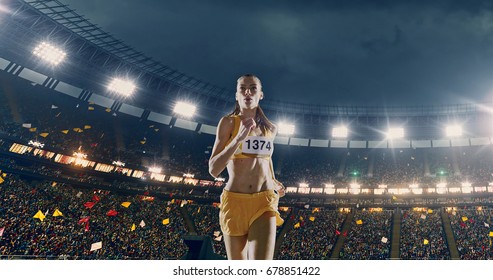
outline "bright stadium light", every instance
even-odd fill
[[[357,189],[361,188],[361,185],[357,183],[351,183],[350,186],[351,189]]]
[[[419,187],[419,184],[414,183],[409,185],[409,190],[414,194],[422,194],[423,189]]]
[[[462,188],[462,193],[471,193],[473,190],[471,183],[467,182],[464,182],[461,184]]]
[[[442,182],[443,183],[438,183],[436,186],[436,192],[439,194],[445,194],[447,191],[447,184]]]
[[[37,148],[43,148],[44,146],[44,144],[39,142],[35,140],[30,140],[28,143],[28,144],[33,146]]]
[[[0,13],[11,13],[7,7],[1,3],[2,2],[4,1],[0,1],[0,9]]]
[[[396,139],[403,138],[404,136],[404,129],[402,127],[399,127],[395,128],[390,128],[387,133],[387,138],[390,139]]]
[[[335,185],[331,183],[328,183],[324,184],[326,188],[333,188],[331,189],[335,188]]]
[[[335,194],[335,185],[331,183],[326,183],[328,184],[325,184],[324,192],[327,194]]]
[[[44,42],[42,42],[42,43],[35,47],[34,51],[33,49],[33,54],[48,62],[53,65],[57,65],[66,57],[66,53],[59,48],[56,47],[48,43]]]
[[[293,135],[295,130],[295,126],[292,124],[285,123],[281,122],[278,126],[278,133],[282,135]]]
[[[359,194],[361,192],[361,188],[360,184],[354,183],[350,184],[350,186],[349,193],[354,194]]]
[[[179,102],[176,103],[174,108],[174,112],[180,115],[187,117],[191,117],[195,114],[196,108],[197,107],[189,103],[179,101]]]
[[[348,130],[346,126],[340,126],[338,127],[334,127],[332,130],[332,137],[337,138],[346,138],[348,135]]]
[[[149,172],[154,173],[161,173],[162,169],[163,168],[157,167],[149,167],[148,170]]]
[[[446,136],[449,137],[457,137],[462,136],[463,130],[462,132],[462,127],[458,125],[450,125],[446,127]]]
[[[125,163],[118,160],[119,161],[113,161],[112,164],[120,167],[124,167],[125,165]]]
[[[86,154],[79,152],[75,152],[74,151],[73,156],[80,159],[84,159],[87,158],[87,154]]]
[[[111,81],[107,87],[108,91],[113,92],[114,92],[125,97],[129,96],[133,94],[136,88],[135,84],[131,81],[118,78],[113,78],[113,80]]]

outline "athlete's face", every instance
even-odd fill
[[[254,77],[242,77],[238,80],[237,87],[236,98],[241,108],[248,109],[253,109],[257,107],[259,103],[259,100],[263,99],[263,94],[260,81]]]

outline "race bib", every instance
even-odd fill
[[[249,136],[243,141],[242,146],[242,152],[245,153],[251,154],[266,155],[271,155],[273,151],[273,139],[265,137],[266,136]]]

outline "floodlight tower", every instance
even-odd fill
[[[60,64],[65,58],[66,57],[66,53],[61,49],[51,44],[46,42],[43,42],[34,48],[33,53],[36,56],[47,62],[51,65],[56,66]]]

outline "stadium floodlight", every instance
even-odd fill
[[[225,178],[219,177],[218,177],[213,180],[220,182],[224,182],[225,180]]]
[[[380,189],[387,189],[387,185],[383,184],[379,184],[378,187]]]
[[[471,183],[467,182],[464,182],[461,184],[462,188],[462,193],[472,193],[473,189]]]
[[[438,183],[436,186],[436,192],[439,194],[446,194],[447,192],[447,184],[443,182],[442,183]]]
[[[415,183],[409,185],[409,190],[414,194],[422,194],[422,188],[419,188],[419,184]]]
[[[174,112],[180,115],[187,117],[191,117],[195,114],[196,108],[196,106],[189,103],[179,101],[175,104],[174,111]]]
[[[389,194],[399,194],[399,189],[395,188],[389,188],[388,191]]]
[[[331,184],[333,183],[327,183],[329,184],[325,184],[325,186],[324,190],[325,194],[335,194],[335,185]]]
[[[35,47],[34,51],[33,49],[33,54],[48,62],[53,65],[57,65],[62,61],[63,61],[66,56],[66,53],[62,50],[46,42],[42,42],[42,43]]]
[[[331,183],[325,183],[324,186],[325,184],[325,188],[335,188],[335,185]]]
[[[446,136],[449,137],[455,137],[462,136],[463,130],[462,132],[462,127],[458,125],[450,125],[446,127]]]
[[[412,191],[408,188],[399,188],[398,190],[398,194],[408,194]]]
[[[109,83],[107,87],[108,91],[117,93],[118,94],[125,97],[129,96],[133,94],[136,88],[136,86],[132,81],[119,78],[113,78],[111,82]]]
[[[295,130],[295,126],[292,124],[290,124],[282,122],[278,124],[278,133],[284,135],[293,135]]]
[[[4,5],[3,6],[0,2],[0,12],[3,12],[8,13],[9,12],[8,8]]]
[[[162,168],[154,166],[155,167],[148,167],[148,171],[152,173],[161,173],[162,169]]]
[[[390,139],[396,139],[403,138],[404,136],[404,129],[401,127],[398,127],[394,128],[390,128],[387,133],[387,138]]]
[[[355,189],[357,189],[361,187],[361,185],[356,183],[351,183],[350,186],[350,188]]]
[[[43,148],[44,146],[44,144],[39,142],[35,140],[30,140],[28,143],[28,144],[33,146],[37,148]]]
[[[125,163],[118,160],[119,161],[113,161],[112,164],[120,167],[124,167],[125,165]]]
[[[194,178],[194,174],[188,173],[184,173],[183,176],[185,178]]]
[[[74,152],[73,155],[75,157],[80,159],[84,159],[87,158],[87,154],[82,153],[78,152]]]
[[[355,183],[351,183],[353,184],[350,184],[349,193],[352,194],[359,194],[361,192],[361,188],[360,184]]]
[[[338,127],[334,127],[332,130],[332,137],[337,138],[346,138],[348,135],[348,130],[346,126],[340,126]]]
[[[299,187],[304,188],[308,188],[309,186],[309,184],[302,182],[303,183],[299,183]]]

